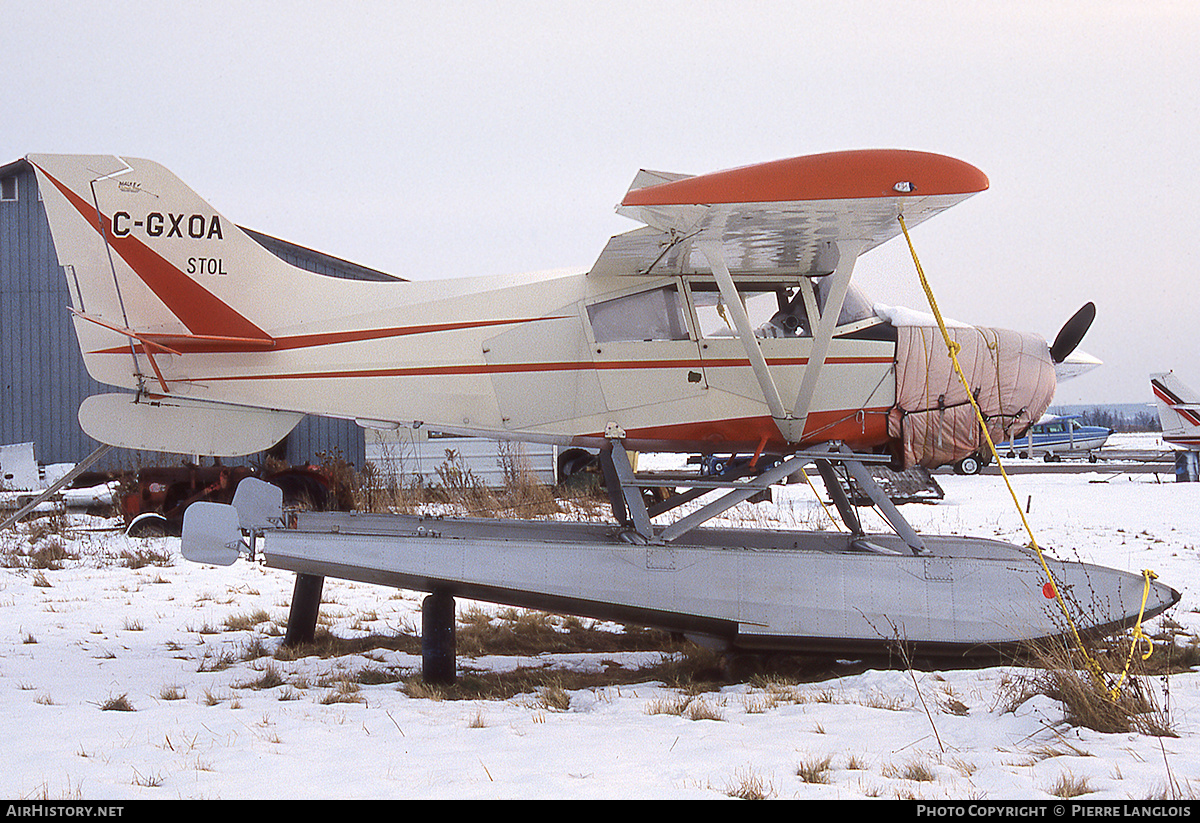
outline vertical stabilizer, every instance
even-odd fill
[[[85,364],[94,378],[110,385],[138,389],[155,381],[153,355],[201,350],[266,350],[273,347],[273,338],[265,329],[272,321],[270,307],[278,303],[281,281],[290,276],[290,267],[269,253],[163,167],[151,161],[107,155],[34,155],[27,157],[36,172],[58,258],[66,276]],[[119,351],[129,354],[124,358],[107,356]]]
[[[1190,450],[1200,450],[1200,396],[1187,386],[1172,372],[1151,375],[1151,385],[1157,404],[1164,442]]]

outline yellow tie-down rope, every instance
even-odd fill
[[[981,411],[958,362],[957,355],[962,346],[951,339],[916,253],[902,215],[897,215],[915,265],[918,276],[951,358],[956,373],[965,390],[991,454],[1010,493],[1019,516],[1030,539],[1029,547],[1035,551],[1049,584],[1070,628],[1078,649],[1085,659],[1092,674],[1098,685],[1103,686],[1104,681],[1099,664],[1086,651],[1057,584],[1045,560],[992,440]],[[1145,580],[1142,607],[1134,632],[1134,645],[1140,642],[1146,642],[1150,650],[1143,655],[1142,660],[1149,657],[1153,647],[1142,631],[1141,624],[1151,579],[1157,576],[1151,571],[1146,569],[1143,574]],[[1132,645],[1121,683],[1128,672],[1134,646]],[[1120,683],[1109,692],[1116,699]]]
[[[1119,696],[1120,688],[1127,676],[1132,662],[1134,652],[1139,644],[1143,644],[1146,650],[1141,656],[1141,660],[1147,660],[1153,653],[1153,643],[1144,633],[1142,629],[1142,622],[1151,582],[1157,575],[1149,569],[1143,569],[1144,585],[1142,600],[1137,623],[1135,624],[1125,667],[1116,685],[1110,691],[1111,698],[1115,701]]]

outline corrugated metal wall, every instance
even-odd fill
[[[38,462],[44,464],[78,462],[99,445],[81,431],[75,414],[86,396],[112,390],[91,379],[86,373],[69,314],[66,282],[58,263],[32,168],[20,161],[0,168],[0,178],[16,179],[16,199],[0,201],[0,444],[34,442]],[[364,431],[352,422],[308,417],[288,436],[287,459],[290,463],[319,462],[321,454],[337,455],[359,467],[365,463]],[[252,233],[264,246],[283,259],[317,273],[359,279],[386,279],[386,275],[267,236]],[[170,456],[120,450],[110,453],[98,468],[127,468],[179,460]],[[249,456],[244,462],[254,463],[261,456]],[[11,182],[4,186],[4,193],[11,194]]]

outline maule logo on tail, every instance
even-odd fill
[[[142,219],[133,219],[128,212],[120,211],[114,213],[112,221],[112,231],[115,237],[127,237],[136,230],[150,237],[188,237],[194,239],[224,239],[219,217],[215,214],[210,217],[199,214],[190,215],[152,212]]]

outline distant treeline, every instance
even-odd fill
[[[1079,415],[1081,424],[1085,425],[1106,427],[1116,432],[1143,432],[1162,431],[1156,408],[1145,404],[1121,404],[1123,405],[1069,406],[1053,408],[1051,412],[1057,414],[1068,414]]]

